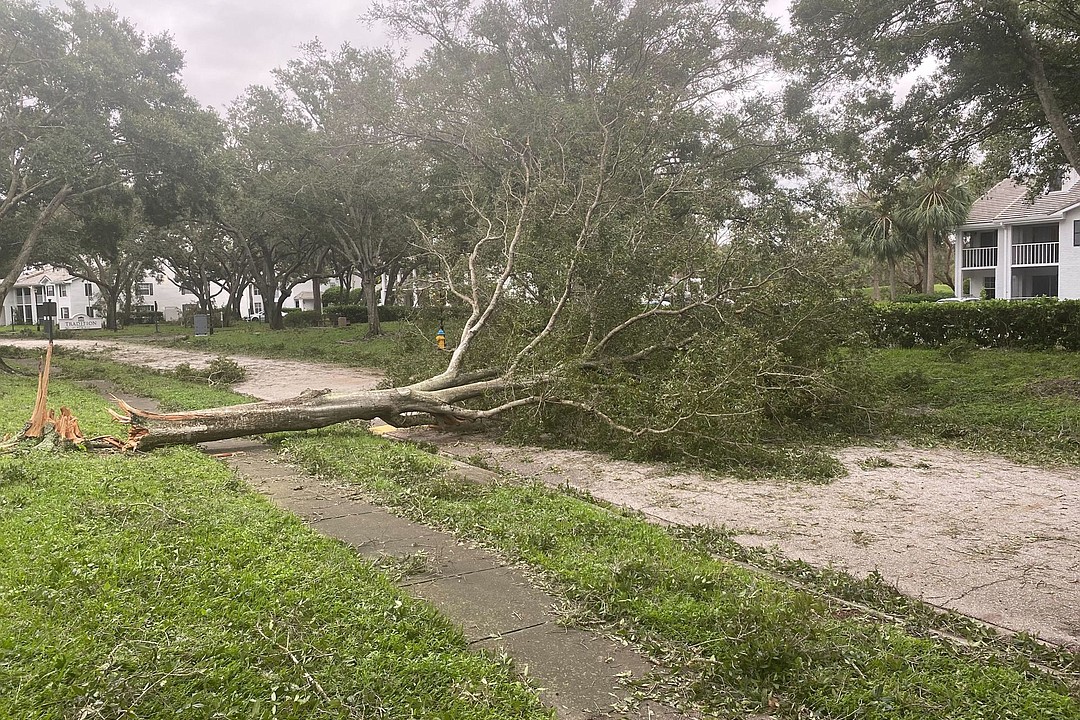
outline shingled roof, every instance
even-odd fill
[[[1075,182],[1066,190],[1044,194],[1028,200],[1028,188],[1012,179],[1007,179],[998,183],[974,203],[969,214],[966,225],[997,223],[1009,224],[1034,220],[1055,218],[1064,210],[1080,203],[1080,182]]]
[[[36,286],[44,283],[49,284],[60,284],[71,282],[74,278],[67,270],[63,269],[47,266],[43,268],[37,268],[23,271],[13,286],[17,287]]]

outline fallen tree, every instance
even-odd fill
[[[382,7],[386,22],[432,36],[429,50],[393,95],[401,102],[378,135],[423,157],[424,196],[416,201],[417,250],[443,271],[433,293],[462,312],[447,332],[448,354],[429,349],[427,369],[392,368],[393,388],[354,393],[316,390],[290,400],[176,413],[153,413],[120,404],[130,435],[116,445],[133,450],[319,427],[350,420],[379,418],[395,426],[434,423],[453,426],[503,417],[531,432],[569,436],[607,447],[628,443],[636,453],[702,459],[743,453],[804,426],[850,421],[858,412],[857,355],[843,346],[858,337],[860,306],[845,296],[844,264],[792,194],[777,187],[776,177],[792,170],[791,136],[778,110],[763,99],[737,105],[775,29],[750,0],[729,2],[722,11],[700,0],[615,7],[574,0],[555,17],[548,6],[444,3]],[[582,45],[570,51],[546,52],[561,36]]]

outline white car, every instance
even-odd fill
[[[942,298],[936,301],[938,303],[946,303],[963,302],[976,301],[980,299],[972,296],[965,296],[961,297],[952,297]]]

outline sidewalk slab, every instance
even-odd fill
[[[648,660],[628,647],[585,631],[561,626],[554,609],[559,600],[534,586],[524,571],[507,565],[497,554],[463,544],[454,536],[399,517],[361,499],[354,490],[324,484],[285,462],[267,445],[242,439],[205,444],[203,450],[218,457],[281,507],[298,514],[316,531],[344,542],[367,558],[424,554],[426,570],[399,583],[403,590],[434,605],[442,614],[459,624],[474,648],[507,654],[540,690],[542,700],[555,710],[559,720],[648,719],[674,720],[688,716],[653,702],[636,703],[623,682],[644,677],[656,670]]]

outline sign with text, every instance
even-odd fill
[[[58,326],[60,330],[79,330],[102,329],[104,326],[104,318],[91,318],[81,314],[70,318],[57,320]]]

